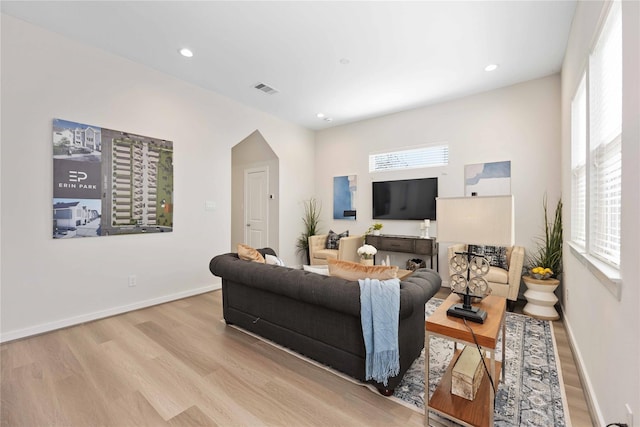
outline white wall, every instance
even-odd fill
[[[565,267],[564,282],[569,296],[564,302],[565,320],[584,379],[584,384],[599,425],[617,422],[627,422],[625,404],[629,403],[634,413],[634,426],[640,426],[640,320],[638,313],[640,302],[639,280],[640,270],[638,243],[640,239],[640,202],[638,196],[640,189],[640,144],[640,84],[640,3],[633,1],[623,1],[623,121],[622,134],[623,170],[621,263],[622,293],[620,302],[565,245],[564,257]],[[599,22],[603,17],[604,1],[578,2],[562,71],[562,174],[565,199],[565,238],[570,238],[571,175],[570,170],[570,104],[580,78],[586,67],[589,51],[597,37]]]
[[[7,340],[214,288],[220,283],[207,269],[212,256],[229,251],[231,215],[231,147],[256,130],[260,131],[280,159],[280,183],[297,183],[280,192],[280,254],[287,263],[295,264],[295,239],[301,230],[302,200],[307,199],[313,190],[314,135],[309,131],[124,59],[79,43],[2,14],[2,99],[1,192],[2,196],[1,287],[1,340]],[[170,140],[174,143],[174,180],[175,200],[174,229],[172,233],[62,240],[53,240],[51,236],[52,206],[52,118],[60,118]],[[204,200],[216,201],[217,211],[205,212]],[[126,278],[131,274],[137,275],[137,286],[129,289]]]
[[[371,181],[438,176],[440,197],[464,196],[464,166],[468,164],[510,160],[512,172],[511,186],[515,201],[515,243],[529,248],[536,247],[534,237],[540,236],[543,230],[542,199],[547,192],[550,206],[554,207],[560,195],[560,79],[558,75],[548,77],[436,105],[325,130],[318,133],[316,152],[316,194],[323,204],[323,230],[364,232],[372,222]],[[411,171],[368,174],[368,153],[377,151],[439,142],[449,142],[449,166],[421,169]],[[337,175],[358,174],[357,221],[332,220],[332,178]],[[419,221],[382,221],[384,234],[420,235]],[[440,248],[440,265],[444,270],[446,247],[443,243]],[[437,222],[432,222],[431,236],[437,236]]]

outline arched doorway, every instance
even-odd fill
[[[232,147],[231,237],[231,250],[235,251],[238,243],[248,243],[251,239],[256,246],[268,246],[278,252],[279,248],[279,159],[261,133],[257,130]]]

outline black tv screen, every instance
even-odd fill
[[[373,219],[418,220],[428,219],[432,220],[436,220],[436,199],[438,196],[438,183],[437,178],[423,178],[421,179],[400,180],[392,181],[372,182]]]

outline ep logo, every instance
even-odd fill
[[[87,179],[87,174],[85,173],[86,172],[69,170],[69,181],[72,182],[80,182]]]

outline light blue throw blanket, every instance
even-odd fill
[[[359,279],[361,307],[361,320],[366,353],[366,380],[372,379],[386,386],[388,382],[388,378],[397,375],[399,371],[398,327],[399,319],[400,295],[400,283],[399,279],[380,280],[379,279]]]

